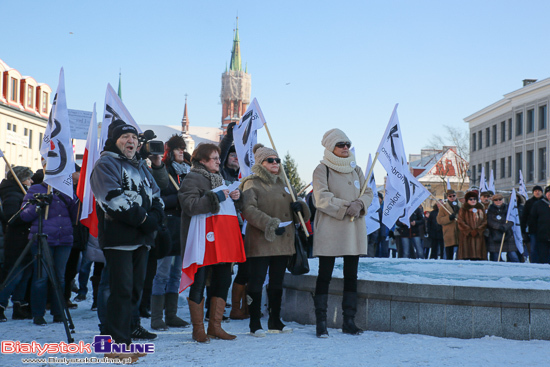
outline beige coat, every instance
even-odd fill
[[[347,209],[351,202],[359,198],[360,190],[365,181],[364,174],[358,166],[350,173],[341,173],[332,169],[322,163],[317,166],[313,174],[313,196],[315,205],[317,209],[314,224],[314,235],[313,256],[326,256],[367,255],[367,236],[364,216],[373,198],[372,190],[368,187],[360,200],[364,203],[364,208],[361,212],[361,216],[352,222],[350,217],[345,215]],[[328,183],[327,180],[327,169],[328,171]]]
[[[457,206],[452,206],[448,201],[443,205],[447,210],[440,208],[437,218],[437,223],[441,225],[443,230],[444,242],[445,247],[458,246],[459,242],[458,218],[458,212],[461,204],[457,201]],[[456,220],[450,220],[449,212],[453,214],[453,208],[455,214]]]
[[[254,165],[251,170],[255,173],[243,179],[240,188],[243,193],[243,216],[247,221],[245,237],[245,249],[247,257],[282,256],[289,256],[295,254],[295,228],[293,224],[286,225],[284,234],[279,236],[274,233],[281,222],[298,221],[291,208],[292,198],[285,183],[283,174],[273,175],[260,165]],[[305,221],[309,220],[310,214],[307,204],[300,200]]]

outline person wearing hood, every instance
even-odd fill
[[[17,166],[12,169],[15,174],[15,177],[10,170],[7,175],[7,178],[0,183],[0,199],[2,203],[2,207],[6,222],[3,222],[4,238],[4,263],[2,269],[2,275],[0,281],[3,282],[26,246],[28,242],[29,224],[23,221],[20,217],[14,218],[13,222],[8,225],[7,221],[20,210],[25,195],[16,181],[16,177],[26,190],[33,184],[32,177],[33,173],[29,168],[21,166]],[[12,319],[16,320],[27,319],[31,318],[29,304],[24,300],[28,282],[32,275],[32,267],[28,266],[21,272],[16,269],[15,276],[0,293],[0,322],[7,321],[4,311],[6,310],[10,296],[13,304],[13,308]],[[28,252],[19,268],[20,269],[32,260],[31,252]]]
[[[489,257],[490,261],[498,261],[503,235],[505,234],[502,248],[502,252],[507,252],[507,262],[519,262],[513,229],[514,223],[506,220],[509,205],[504,203],[502,194],[495,194],[492,198],[492,203],[489,207],[487,213],[487,227],[489,230],[489,234],[487,244],[487,249],[489,252]]]
[[[145,278],[148,249],[154,245],[154,235],[161,225],[164,218],[163,204],[158,187],[144,160],[139,159],[136,154],[138,146],[138,133],[135,127],[120,120],[112,122],[116,126],[107,140],[103,151],[92,172],[90,179],[91,187],[98,205],[98,239],[106,259],[104,274],[108,274],[110,293],[107,303],[107,323],[104,330],[118,343],[131,344],[135,328],[132,312],[138,306]]]
[[[461,208],[458,215],[458,224],[460,237],[458,250],[457,259],[462,260],[487,260],[487,253],[485,241],[483,233],[487,226],[487,217],[484,206],[479,202],[477,193],[473,192],[468,192],[465,196],[465,203]]]
[[[347,135],[339,129],[333,129],[326,132],[321,141],[325,149],[323,158],[313,173],[313,193],[314,203],[317,209],[314,224],[315,232],[313,250],[313,256],[319,257],[319,271],[317,279],[314,300],[316,320],[316,336],[322,338],[328,337],[327,324],[327,312],[328,292],[336,257],[343,257],[344,265],[344,285],[342,302],[343,318],[342,332],[354,335],[362,334],[362,330],[357,327],[354,321],[357,308],[357,280],[359,256],[367,254],[367,237],[364,217],[373,198],[373,191],[368,187],[363,195],[359,195],[365,182],[364,174],[361,169],[356,163],[354,155],[350,152],[351,142]]]
[[[255,162],[252,168],[253,175],[244,178],[240,186],[243,192],[244,198],[243,216],[247,221],[245,237],[245,248],[249,270],[248,295],[252,301],[249,305],[250,319],[249,323],[250,331],[253,336],[265,336],[261,324],[261,303],[262,289],[269,267],[269,283],[267,287],[269,317],[268,322],[268,332],[291,332],[280,320],[284,276],[289,258],[295,253],[295,227],[292,223],[281,227],[281,222],[298,221],[298,213],[302,213],[305,222],[309,219],[310,213],[307,205],[303,200],[293,202],[289,189],[286,185],[280,159],[276,151],[261,144],[256,144],[253,149]]]

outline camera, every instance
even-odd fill
[[[138,135],[138,140],[141,146],[140,153],[141,157],[145,159],[151,155],[164,155],[164,143],[159,140],[152,140],[156,138],[155,133],[151,130],[147,130],[142,133]]]

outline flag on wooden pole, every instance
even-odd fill
[[[248,107],[245,113],[238,124],[233,127],[233,132],[235,148],[239,162],[240,170],[239,179],[252,174],[251,168],[255,163],[254,159],[253,148],[257,141],[257,130],[262,128],[266,122],[261,109],[255,97],[252,102]]]

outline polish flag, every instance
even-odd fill
[[[89,228],[91,235],[97,238],[98,234],[98,221],[96,212],[95,199],[92,192],[90,182],[90,176],[95,164],[99,157],[98,150],[97,124],[96,109],[96,105],[94,102],[94,107],[87,137],[87,140],[82,165],[79,179],[77,187],[77,196],[82,204],[82,211],[80,221],[82,224]]]
[[[180,282],[179,291],[181,293],[194,282],[195,273],[199,267],[222,263],[242,262],[246,261],[246,257],[236,211],[232,200],[229,198],[220,204],[220,211],[215,214],[210,213],[206,214],[195,215],[191,219],[182,266],[182,274]],[[213,190],[214,192],[225,189],[228,187],[223,185]]]

